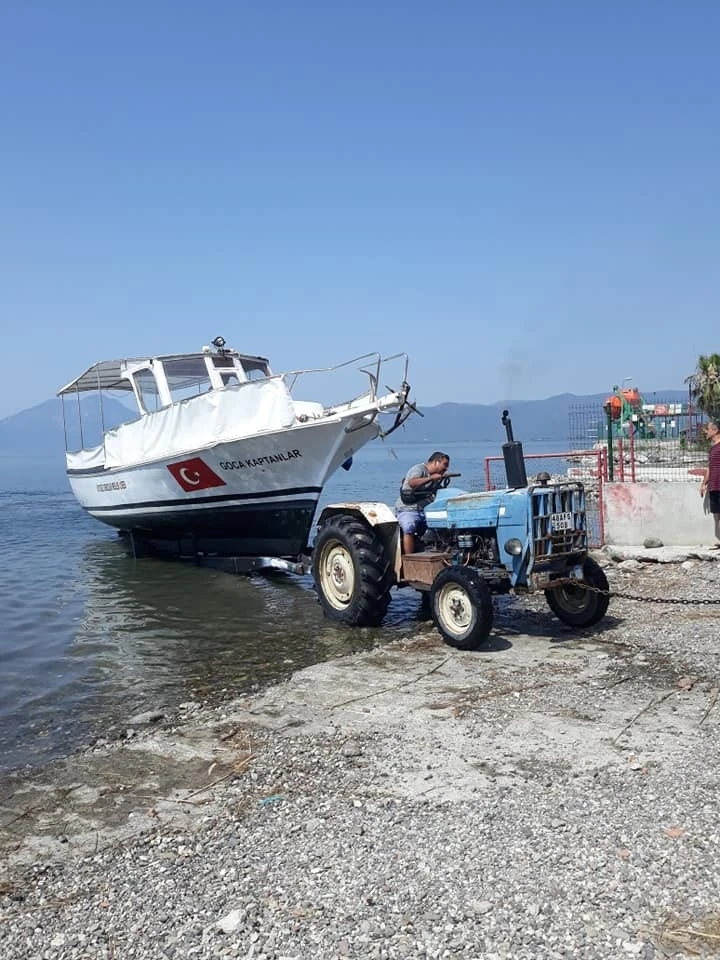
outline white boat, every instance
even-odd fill
[[[408,399],[407,360],[405,353],[384,359],[373,353],[330,368],[273,374],[266,358],[237,353],[220,336],[197,353],[97,362],[60,390],[65,425],[67,474],[74,496],[90,515],[131,535],[133,542],[179,556],[280,558],[297,559],[306,551],[316,505],[327,479],[368,442],[399,427],[415,407]],[[363,393],[339,404],[297,399],[303,383],[323,377],[346,379],[349,372],[363,374]],[[89,444],[86,393],[99,394],[101,419],[96,428],[101,442]],[[380,395],[391,360],[399,377],[398,387]],[[78,440],[68,426],[71,406],[79,425]],[[394,412],[394,420],[383,431],[378,417]],[[108,411],[117,419],[118,409],[126,422],[108,427]],[[71,395],[78,403],[66,404]]]

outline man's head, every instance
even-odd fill
[[[428,457],[427,466],[431,473],[441,473],[447,471],[450,461],[449,455],[439,451],[435,451]]]
[[[720,436],[720,425],[716,419],[710,419],[704,426],[704,428],[706,435],[711,441]]]

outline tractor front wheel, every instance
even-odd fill
[[[493,610],[491,593],[485,581],[475,570],[463,567],[448,567],[439,573],[433,582],[430,596],[433,619],[440,633],[448,644],[462,650],[478,650],[488,638],[493,622]]]
[[[554,588],[545,590],[545,597],[550,608],[561,621],[570,626],[579,628],[593,625],[603,618],[609,606],[609,594],[597,591],[608,591],[608,581],[602,568],[590,557],[584,561],[582,581],[567,583]]]
[[[331,516],[319,530],[313,548],[313,575],[319,600],[327,617],[332,620],[354,626],[379,626],[387,611],[393,579],[392,568],[383,544],[373,529],[349,514]]]

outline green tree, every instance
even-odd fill
[[[690,397],[700,410],[710,417],[716,420],[720,418],[720,354],[714,353],[706,356],[700,355],[695,372],[684,381],[689,385]]]

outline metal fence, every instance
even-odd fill
[[[540,472],[549,473],[552,483],[570,479],[582,481],[585,489],[589,547],[596,548],[604,545],[604,487],[607,482],[645,482],[700,481],[707,464],[707,445],[702,428],[705,422],[703,416],[692,404],[654,399],[653,404],[643,403],[636,391],[619,391],[605,400],[572,404],[569,411],[569,451],[556,453],[524,454],[528,480],[532,483]],[[485,457],[485,490],[493,490],[507,486],[503,456]]]
[[[641,402],[635,391],[624,391],[631,395],[628,401],[619,390],[604,402],[572,404],[569,411],[570,448],[575,449],[602,449],[606,450],[607,480],[616,482],[669,481],[695,479],[701,474],[707,461],[707,449],[702,428],[703,416],[692,404],[670,401]]]

